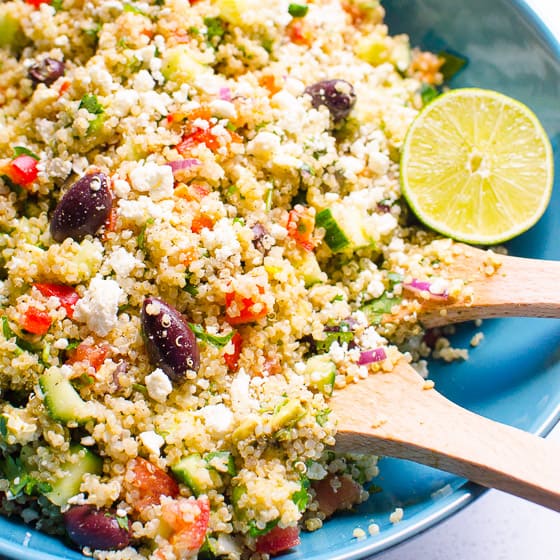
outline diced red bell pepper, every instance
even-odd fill
[[[169,540],[176,552],[178,557],[182,558],[195,552],[201,547],[204,542],[209,524],[210,512],[210,505],[207,497],[201,497],[196,500],[180,497],[176,500],[168,501],[162,504],[161,513],[162,519],[172,528],[173,532]]]
[[[242,346],[242,338],[239,332],[235,332],[231,339],[231,343],[233,346],[233,351],[230,353],[224,353],[224,359],[227,366],[229,370],[233,372],[237,371],[239,364],[239,360],[241,352]]]
[[[304,20],[299,18],[292,20],[286,29],[288,36],[292,42],[299,45],[304,45],[309,46],[313,43],[312,30],[308,24],[306,24]]]
[[[236,325],[254,322],[266,316],[268,310],[264,302],[255,300],[252,298],[243,296],[234,291],[225,294],[226,314],[226,320],[232,325]],[[257,286],[259,293],[263,294],[265,289],[261,286]]]
[[[200,213],[194,216],[191,223],[191,230],[195,233],[199,233],[205,228],[212,229],[214,225],[212,218],[205,214]]]
[[[212,132],[210,128],[205,129],[199,128],[195,128],[194,130],[184,135],[181,141],[176,146],[177,151],[182,155],[188,154],[193,148],[201,144],[205,144],[207,148],[215,152],[221,145],[219,140]]]
[[[282,528],[276,526],[266,534],[259,536],[256,542],[256,551],[260,553],[274,555],[296,546],[300,544],[299,529],[297,526]]]
[[[48,312],[37,308],[33,306],[30,306],[22,317],[22,320],[20,324],[21,328],[32,334],[43,335],[47,333],[52,323],[52,320]]]
[[[98,344],[93,344],[86,342],[82,342],[73,350],[66,363],[72,364],[80,362],[86,362],[97,371],[104,362],[108,355],[110,350],[109,345],[104,343]]]
[[[55,297],[59,300],[60,304],[66,311],[68,317],[72,318],[74,311],[74,307],[80,298],[77,292],[73,287],[65,285],[46,283],[33,283],[34,287],[45,297]]]
[[[127,465],[123,483],[126,493],[128,494],[127,499],[138,512],[142,512],[146,507],[160,503],[162,496],[178,497],[180,491],[177,482],[163,470],[145,459],[138,457],[131,460]]]
[[[38,175],[37,160],[33,157],[26,154],[21,154],[10,161],[5,172],[6,174],[12,182],[20,186],[24,187],[28,186],[36,180]]]
[[[288,235],[292,238],[303,248],[308,251],[312,251],[316,246],[316,239],[314,238],[315,218],[310,209],[300,205],[296,205],[289,213],[288,221],[287,225]]]

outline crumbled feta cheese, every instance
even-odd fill
[[[172,392],[173,388],[171,381],[167,375],[159,367],[150,374],[145,377],[145,382],[149,396],[154,400],[161,403],[164,403],[171,392]]]
[[[231,120],[237,118],[237,112],[234,104],[226,100],[216,99],[210,102],[210,108],[213,114],[220,118],[225,118]]]
[[[113,191],[118,198],[126,198],[131,190],[128,182],[124,180],[120,179],[114,179],[112,183],[113,187]]]
[[[231,383],[230,391],[232,406],[235,411],[245,412],[254,408],[255,404],[254,399],[251,398],[249,392],[250,376],[245,372],[243,368],[240,368],[236,376]]]
[[[114,95],[111,102],[111,106],[116,116],[123,117],[127,115],[133,107],[138,104],[139,96],[135,90],[131,89],[119,89]]]
[[[218,404],[216,405],[209,405],[200,409],[200,413],[204,419],[206,427],[221,435],[226,434],[231,427],[233,420],[233,413],[228,407],[223,404]]]
[[[91,280],[88,288],[80,299],[76,304],[74,312],[74,319],[85,322],[90,330],[102,337],[107,335],[116,325],[118,320],[117,316],[119,304],[124,292],[116,281],[111,279],[105,279],[98,275]]]
[[[248,153],[264,159],[269,158],[274,152],[280,148],[281,141],[279,136],[273,133],[266,131],[261,131],[256,135],[254,139],[250,141],[247,147]]]
[[[164,445],[165,441],[164,438],[152,430],[148,431],[144,431],[139,434],[139,438],[142,443],[147,450],[152,454],[159,456],[160,452],[160,448]]]
[[[149,192],[151,197],[154,201],[158,201],[164,199],[173,197],[174,179],[171,167],[167,165],[159,165],[149,162],[144,165],[136,168],[130,173],[130,179],[133,188],[140,192]]]
[[[241,250],[241,246],[232,229],[229,220],[224,218],[218,221],[212,230],[206,228],[202,230],[201,235],[204,246],[209,250],[214,251],[215,257],[219,260],[223,261],[234,255],[240,254]]]
[[[126,219],[133,221],[138,225],[142,225],[150,218],[161,218],[168,217],[172,214],[173,200],[166,200],[156,205],[148,196],[141,196],[136,200],[120,200],[118,204],[119,211],[119,215]]]
[[[135,77],[134,82],[134,90],[141,92],[148,92],[154,90],[155,82],[150,74],[147,70],[143,69],[138,72]]]
[[[128,277],[135,268],[143,268],[144,264],[125,249],[122,247],[117,248],[109,255],[108,260],[110,265],[116,274],[117,276]]]

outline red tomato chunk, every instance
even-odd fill
[[[32,334],[43,335],[47,333],[52,323],[52,319],[47,311],[41,310],[33,306],[30,306],[23,316],[20,324],[21,328]]]
[[[299,531],[298,526],[292,527],[281,528],[277,526],[267,533],[257,538],[256,551],[260,553],[275,555],[296,546],[300,544]]]
[[[56,297],[59,301],[61,306],[66,310],[67,316],[71,318],[73,315],[75,305],[80,298],[75,289],[71,286],[47,283],[35,283],[34,286],[44,297]]]
[[[37,160],[31,156],[23,154],[16,157],[9,164],[6,173],[12,182],[16,184],[24,187],[29,185],[35,181],[38,175]]]

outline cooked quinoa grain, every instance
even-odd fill
[[[461,293],[462,283],[444,278],[438,265],[453,259],[453,245],[413,225],[399,189],[398,154],[408,127],[422,106],[422,88],[442,85],[439,57],[410,48],[407,36],[390,36],[378,2],[322,0],[298,7],[283,0],[159,0],[139,2],[62,0],[58,2],[13,0],[0,3],[0,273],[0,360],[1,510],[47,532],[67,535],[75,546],[94,558],[175,560],[203,554],[234,559],[268,557],[298,544],[300,530],[318,530],[330,515],[368,499],[363,486],[377,475],[376,456],[334,454],[336,423],[328,404],[331,393],[378,371],[390,372],[401,350],[409,353],[422,373],[431,350],[416,319],[419,299]],[[444,339],[436,342],[435,352],[444,359],[467,357]],[[419,296],[402,287],[418,280],[431,282]],[[395,309],[404,309],[398,321],[389,319]]]

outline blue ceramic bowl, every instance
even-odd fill
[[[453,87],[473,86],[494,89],[517,98],[532,108],[542,121],[553,142],[556,166],[560,170],[560,45],[522,0],[383,0],[391,33],[409,33],[412,43],[435,52],[445,49],[455,51],[467,57],[468,65],[452,82]],[[537,434],[545,435],[560,418],[560,322],[553,320],[489,320],[484,326],[485,340],[472,352],[469,361],[450,365],[432,364],[431,371],[439,389],[451,399],[478,413]],[[374,496],[356,512],[331,519],[321,531],[303,535],[302,545],[293,552],[282,556],[282,560],[351,560],[365,557],[389,548],[432,526],[471,502],[483,491],[480,487],[445,473],[400,460],[384,459],[380,462],[381,474],[375,482],[385,490]],[[65,547],[60,541],[36,532],[17,522],[0,518],[0,554],[18,560],[84,559],[80,554]],[[560,177],[557,177],[551,204],[541,221],[530,231],[512,242],[508,247],[514,255],[560,260]],[[353,528],[360,527],[365,530],[373,520],[381,526],[380,535],[359,541],[352,537]],[[457,333],[456,344],[466,347],[475,329],[466,325]],[[398,506],[405,508],[404,520],[393,526],[389,521],[389,514]]]

